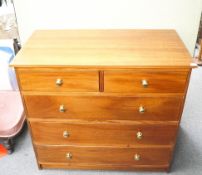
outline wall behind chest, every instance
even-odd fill
[[[193,54],[195,44],[197,35],[200,16],[202,8],[202,0],[196,0],[156,0],[151,1],[147,0],[104,0],[59,0],[55,1],[43,0],[14,0],[20,35],[23,44],[35,29],[51,29],[84,28],[137,28],[144,29],[142,28],[152,29],[161,28],[175,29],[182,39],[191,54]]]

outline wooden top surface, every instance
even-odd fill
[[[35,67],[36,66],[81,66],[108,67],[112,66],[123,67],[157,67],[161,66],[170,67],[190,67],[191,57],[178,35],[174,30],[134,30],[129,30],[41,30],[35,31],[15,58],[11,65],[16,67],[27,66]]]

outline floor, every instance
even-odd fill
[[[173,162],[170,174],[177,175],[198,175],[202,174],[202,68],[198,68],[193,70],[184,110],[181,123],[181,127],[179,132],[178,139]],[[30,135],[25,127],[25,131],[15,140],[16,143],[15,152],[11,155],[6,156],[0,159],[0,175],[37,175],[74,175],[136,175],[145,175],[149,174],[154,175],[162,175],[168,173],[158,172],[142,172],[100,171],[89,171],[67,170],[38,170],[36,163],[35,158],[31,144]]]

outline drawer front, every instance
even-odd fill
[[[131,71],[105,71],[104,74],[104,91],[107,92],[112,92],[133,93],[182,93],[185,91],[185,87],[186,81],[188,75],[188,71],[170,72],[165,71],[167,72],[146,71],[145,69],[145,72]]]
[[[106,164],[122,164],[149,165],[161,165],[168,164],[170,160],[171,152],[171,148],[159,148],[154,147],[148,148],[121,148],[99,147],[83,147],[63,146],[37,146],[36,149],[38,157],[40,163],[47,163],[45,162],[54,163],[83,163]]]
[[[29,71],[24,70],[22,71],[18,70],[18,75],[22,91],[44,91],[67,92],[95,92],[99,91],[99,79],[98,72],[96,71],[68,71],[64,72],[44,71]]]
[[[44,118],[73,119],[112,120],[142,120],[165,121],[169,120],[172,121],[176,121],[179,119],[179,115],[180,107],[182,103],[182,98],[180,97],[128,97],[88,96],[50,96],[52,95],[43,96],[25,95],[24,98],[26,103],[26,107],[28,112],[28,117],[33,118]]]
[[[155,145],[166,145],[170,144],[170,145],[174,144],[178,126],[173,124],[171,125],[167,125],[163,124],[159,125],[155,124],[127,124],[123,123],[119,124],[99,124],[88,123],[83,124],[67,123],[35,122],[31,122],[32,133],[35,143],[40,144],[57,144],[55,145],[62,144],[73,145],[77,144],[82,145],[125,145],[123,146],[132,145],[142,145],[146,144]]]

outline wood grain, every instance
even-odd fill
[[[155,70],[153,71],[149,71],[146,69],[142,70],[130,71],[105,71],[104,74],[104,80],[105,88],[104,86],[105,92],[107,92],[136,93],[169,93],[167,92],[173,93],[177,93],[184,92],[185,90],[185,86],[188,74],[188,70],[186,71],[173,72],[167,71],[166,72],[160,71],[159,72]],[[142,84],[142,80],[146,80],[148,83],[148,87],[143,87]]]
[[[12,63],[13,66],[18,67],[25,66],[29,67],[44,66],[48,67],[53,66],[77,66],[81,67],[88,66],[127,66],[133,67],[146,66],[163,66],[167,67],[171,66],[176,67],[190,67],[191,57],[184,45],[177,34],[174,30],[136,30],[130,29],[132,30],[43,30],[36,30],[20,51]]]
[[[38,144],[65,145],[92,145],[96,146],[107,145],[109,146],[114,145],[122,145],[128,147],[132,145],[169,145],[167,144],[173,145],[177,129],[177,125],[159,125],[154,123],[152,124],[136,124],[130,125],[119,123],[121,124],[109,124],[111,123],[105,124],[101,123],[97,124],[85,124],[79,123],[75,124],[71,123],[60,122],[54,123],[56,122],[30,122],[33,134],[34,142]],[[140,132],[143,134],[142,139],[137,139],[137,133]],[[63,132],[66,131],[70,134],[67,138],[63,137]]]
[[[18,69],[19,80],[21,85],[21,89],[24,91],[43,91],[70,92],[98,92],[99,90],[99,75],[97,71],[68,71],[64,72],[56,71],[51,72],[45,71],[33,71],[33,72],[27,69],[25,70]],[[56,80],[61,78],[63,82],[61,86],[56,86]]]
[[[40,146],[37,146],[37,152],[39,157],[39,162],[48,163],[63,163],[72,164],[76,163],[103,164],[109,164],[132,165],[164,165],[169,163],[170,159],[171,152],[171,148],[170,147],[164,148],[166,147],[158,148],[160,147],[144,148],[123,148],[115,147],[111,148],[107,147],[88,147],[58,146],[51,146],[44,145]],[[141,157],[139,161],[134,161],[134,155],[138,153]],[[72,159],[70,159],[70,160],[66,158],[66,153],[71,153],[72,155]]]
[[[77,119],[100,120],[138,120],[167,121],[176,121],[180,118],[179,114],[180,108],[182,101],[181,97],[132,97],[106,96],[77,96],[59,95],[55,96],[51,95],[25,95],[24,99],[26,103],[26,108],[28,112],[28,118],[42,118],[46,119],[50,118],[65,119]],[[59,109],[60,105],[64,105],[66,112],[60,112]],[[140,114],[139,110],[140,105],[145,108],[145,112]]]

